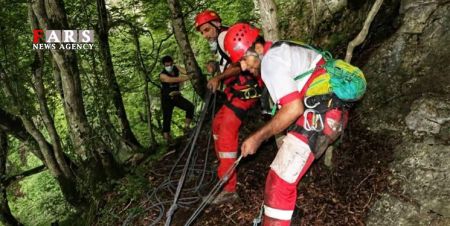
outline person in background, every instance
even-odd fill
[[[163,115],[163,133],[164,139],[168,142],[170,142],[172,138],[170,134],[171,126],[172,115],[174,107],[177,107],[185,111],[185,126],[184,124],[185,131],[188,130],[194,114],[194,105],[189,101],[182,96],[180,90],[180,84],[190,79],[185,69],[174,64],[174,62],[171,56],[164,56],[161,61],[164,67],[160,74],[160,80],[162,85],[161,92],[161,104]]]
[[[271,117],[271,110],[274,105],[270,97],[270,95],[266,86],[264,86],[262,90],[261,96],[260,99],[261,105],[261,109],[263,116],[264,120],[269,120]],[[256,53],[262,58],[262,57],[266,51],[267,52],[270,47],[274,44],[270,41],[266,41],[262,36],[258,36],[254,43],[254,48]]]

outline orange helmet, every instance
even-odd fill
[[[195,18],[195,26],[197,30],[198,30],[200,26],[206,23],[213,21],[217,21],[221,22],[221,18],[219,16],[215,11],[209,10],[205,10],[205,11],[198,13]]]
[[[224,49],[229,55],[233,63],[237,62],[244,56],[247,51],[253,44],[259,35],[260,30],[246,23],[237,23],[228,29],[227,33],[224,40]]]

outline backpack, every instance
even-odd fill
[[[328,51],[322,51],[312,46],[300,43],[293,43],[315,51],[322,55],[322,56],[326,63],[322,66],[327,72],[321,75],[320,75],[313,80],[306,92],[306,96],[322,95],[323,94],[333,93],[341,100],[349,102],[353,102],[362,98],[366,90],[367,83],[364,74],[359,68],[348,63],[340,59],[334,59]],[[297,80],[311,74],[316,69],[314,68],[295,77],[294,79]]]

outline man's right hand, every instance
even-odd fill
[[[214,93],[218,88],[221,80],[227,79],[228,78],[232,76],[238,76],[241,71],[240,65],[238,64],[232,64],[228,68],[227,67],[223,73],[220,73],[214,77],[209,80],[207,84],[207,88],[209,89]]]
[[[242,143],[241,148],[241,155],[244,157],[255,154],[262,142],[262,140],[255,135],[252,135],[249,137]]]
[[[211,92],[215,93],[214,92],[218,89],[220,82],[220,80],[217,76],[212,78],[208,81],[207,86],[207,88],[211,90]]]

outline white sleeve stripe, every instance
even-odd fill
[[[237,158],[237,152],[218,152],[220,160],[221,159],[224,159],[235,158],[233,159]]]
[[[284,210],[272,208],[266,205],[264,205],[264,214],[269,217],[281,220],[291,220],[292,214],[293,214],[293,210]]]

